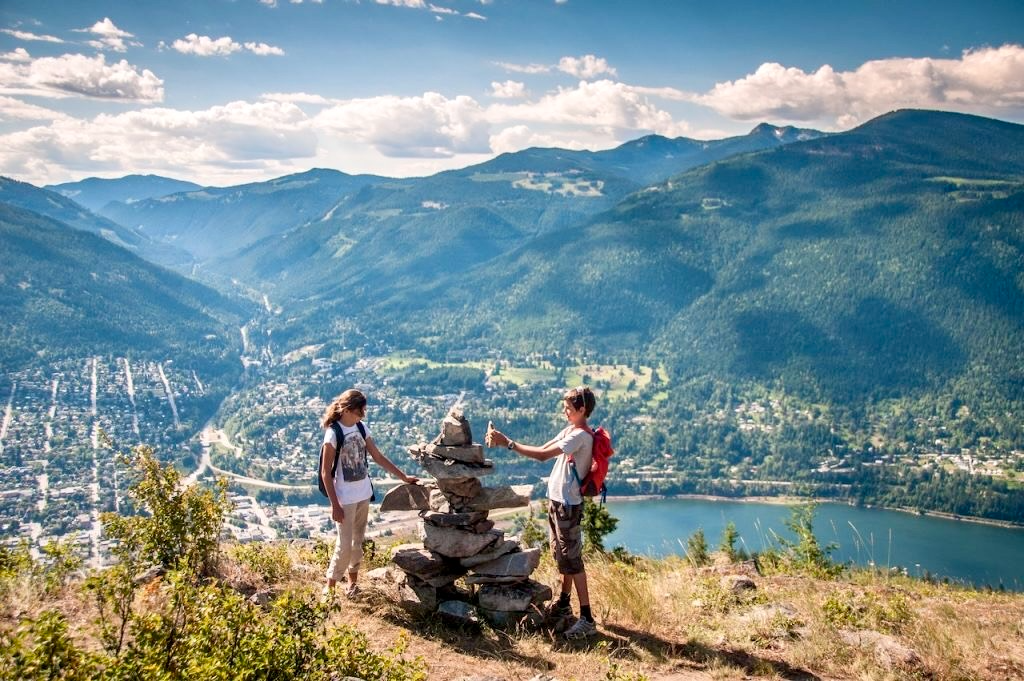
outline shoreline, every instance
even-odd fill
[[[629,502],[677,499],[719,502],[758,503],[777,505],[791,505],[811,502],[818,503],[827,503],[857,507],[856,503],[832,498],[781,496],[753,496],[733,497],[717,495],[688,494],[662,495],[651,494],[647,495],[622,495],[608,496],[606,501]],[[903,507],[892,507],[865,505],[861,508],[892,511],[914,515],[1000,527],[1011,529],[1024,530],[1024,522],[1016,522],[961,515],[940,511],[925,510]]]

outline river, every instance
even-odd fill
[[[880,568],[903,567],[912,576],[934,575],[981,586],[1002,584],[1008,589],[1024,592],[1024,529],[1003,527],[876,509],[859,508],[838,504],[819,504],[814,525],[815,533],[821,543],[834,542],[839,545],[832,555],[837,561],[868,565],[872,562]],[[632,552],[659,556],[683,554],[687,539],[699,528],[703,529],[710,550],[717,547],[726,524],[731,520],[739,531],[742,546],[750,552],[759,551],[771,545],[773,533],[792,538],[784,523],[790,512],[787,506],[768,503],[684,498],[648,500],[613,500],[608,502],[609,512],[619,520],[618,528],[606,538],[605,545],[611,548],[620,544]]]

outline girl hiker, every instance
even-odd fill
[[[365,417],[367,401],[363,393],[353,388],[342,393],[327,407],[322,418],[322,425],[325,430],[320,473],[331,505],[332,517],[336,525],[337,537],[334,553],[326,573],[327,583],[324,594],[330,594],[343,573],[347,574],[346,595],[351,598],[357,594],[358,569],[363,556],[362,545],[367,523],[369,506],[373,492],[367,468],[367,453],[383,468],[405,483],[418,484],[418,478],[405,475],[393,462],[380,452],[370,434],[370,429],[361,421]],[[335,457],[340,457],[335,469]],[[339,434],[342,443],[339,449]]]
[[[579,480],[591,469],[593,438],[587,420],[595,408],[596,399],[590,388],[580,386],[563,394],[563,412],[568,424],[559,434],[543,445],[533,446],[516,442],[490,425],[484,441],[490,447],[505,447],[521,455],[540,461],[556,459],[548,483],[548,515],[551,547],[559,572],[562,576],[560,599],[551,607],[551,615],[570,616],[572,612],[570,601],[571,591],[574,584],[580,604],[580,617],[563,635],[571,639],[590,637],[597,632],[590,604],[586,572],[583,564],[581,525],[583,502]]]

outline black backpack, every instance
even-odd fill
[[[337,443],[336,450],[335,459],[332,466],[331,475],[332,480],[336,477],[336,473],[341,450],[344,442],[345,436],[339,421],[334,421],[330,425],[335,434]],[[317,469],[317,479],[319,491],[325,497],[329,497],[321,474],[325,443],[321,445]],[[365,441],[366,435],[366,430],[363,423],[360,421],[356,424],[361,435]],[[364,448],[364,458],[366,453]],[[375,499],[371,497],[371,502]],[[366,463],[368,469],[368,460]]]

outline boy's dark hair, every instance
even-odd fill
[[[585,410],[585,416],[589,418],[596,406],[596,398],[592,390],[586,386],[581,386],[571,389],[565,392],[562,399],[573,408],[578,409],[583,406]]]

